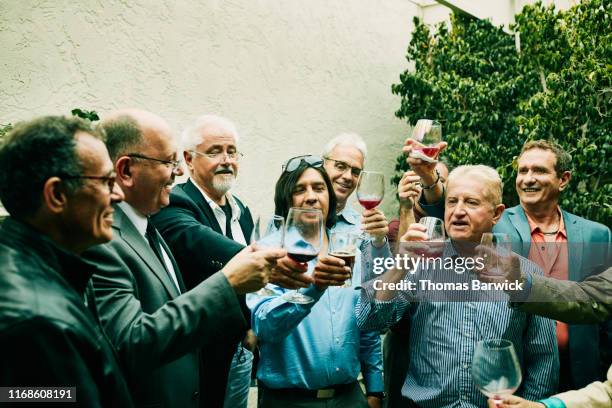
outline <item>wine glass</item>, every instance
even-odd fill
[[[424,245],[421,250],[423,257],[434,257],[436,258],[442,256],[445,238],[444,220],[434,217],[423,217],[419,220],[419,224],[424,225],[426,228],[427,241],[422,245]]]
[[[359,178],[356,193],[359,203],[367,210],[375,208],[380,204],[383,199],[384,193],[384,174],[379,172],[367,171],[362,171]]]
[[[438,144],[442,141],[442,128],[440,123],[434,120],[426,119],[419,119],[413,129],[411,138],[419,143],[413,146],[411,156],[432,163],[437,162],[437,156],[439,152]]]
[[[512,251],[512,244],[508,234],[504,233],[499,233],[485,232],[481,238],[481,245],[492,249],[495,253],[495,255],[491,256],[484,255],[485,259],[485,269],[487,275],[496,276],[500,276],[504,274],[500,267],[500,259],[508,257]]]
[[[261,217],[257,217],[253,229],[250,242],[255,251],[263,249],[274,249],[283,247],[284,229],[284,220],[282,216],[277,215],[273,215],[267,224],[263,224]],[[259,296],[276,296],[276,292],[268,288],[264,287],[255,293]]]
[[[505,398],[511,395],[519,388],[522,378],[521,368],[512,342],[502,339],[480,340],[476,345],[472,361],[472,366],[471,370],[472,378],[477,388],[486,396],[493,399],[496,406],[500,406]]]
[[[322,246],[323,236],[323,216],[321,211],[317,209],[292,207],[289,211],[285,225],[284,246],[287,251],[287,255],[295,261],[301,263],[306,263],[317,257]],[[311,297],[304,295],[297,291],[292,291],[284,294],[282,298],[288,302],[300,304],[307,304],[314,301]]]
[[[357,242],[359,238],[359,235],[348,232],[337,231],[331,233],[329,245],[329,255],[344,260],[346,266],[348,266],[351,270],[351,275],[341,287],[348,287],[352,286],[352,271],[355,258],[357,251]]]

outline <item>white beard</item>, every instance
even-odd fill
[[[221,174],[213,176],[213,188],[219,195],[223,195],[232,189],[235,183],[236,179],[234,175],[226,174]]]

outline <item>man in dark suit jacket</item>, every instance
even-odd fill
[[[239,167],[239,160],[242,155],[237,149],[238,134],[233,124],[225,118],[212,115],[205,115],[198,118],[193,126],[184,132],[183,139],[184,157],[191,177],[186,183],[175,186],[170,196],[170,204],[151,218],[173,251],[184,277],[187,288],[195,287],[224,265],[249,242],[253,229],[253,220],[249,209],[236,197],[229,192],[235,182]],[[232,408],[246,407],[252,362],[256,339],[252,331],[245,329],[243,333],[225,342],[218,342],[202,356],[203,362],[204,386],[210,399],[220,406],[225,399],[225,406]],[[310,278],[302,275],[303,268],[285,258],[272,272],[270,281],[288,288],[306,287],[311,283]],[[250,313],[243,296],[240,300],[246,320],[250,322]]]
[[[152,113],[136,110],[126,110],[110,115],[102,124],[107,136],[107,145],[117,173],[117,181],[125,194],[125,202],[115,205],[114,238],[110,243],[86,252],[86,257],[97,264],[99,271],[93,277],[96,301],[100,311],[100,318],[124,365],[132,396],[138,406],[187,407],[214,407],[201,391],[198,348],[204,349],[244,331],[246,324],[238,302],[238,295],[257,289],[267,283],[267,271],[276,258],[284,255],[284,251],[272,251],[257,253],[246,250],[205,282],[187,291],[171,251],[147,217],[168,204],[170,189],[176,175],[182,174],[176,155],[176,146],[167,123]]]

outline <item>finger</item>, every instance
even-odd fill
[[[427,241],[428,237],[426,233],[419,231],[414,230],[412,231],[407,231],[400,239],[400,241],[404,242],[413,241]]]
[[[438,143],[439,151],[439,153],[438,154],[445,150],[447,148],[448,144],[448,143],[443,141]]]
[[[315,268],[326,267],[335,268],[340,267],[344,267],[345,263],[342,259],[334,257],[330,255],[324,255],[319,257],[319,261],[316,266]]]
[[[286,250],[282,249],[267,249],[256,253],[260,254],[266,261],[271,262],[276,262],[276,260],[280,259],[286,256],[287,254]]]
[[[328,286],[342,286],[348,278],[348,276],[346,279],[338,280],[317,279],[316,283],[317,285]]]
[[[315,267],[314,273],[336,274],[350,274],[350,268],[343,266],[334,266],[322,264]]]

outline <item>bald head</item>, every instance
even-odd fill
[[[158,144],[161,139],[169,139],[173,138],[171,128],[165,120],[156,114],[143,110],[130,108],[114,111],[107,115],[100,124],[107,136],[107,147],[113,163],[121,156],[139,151],[151,144]]]

